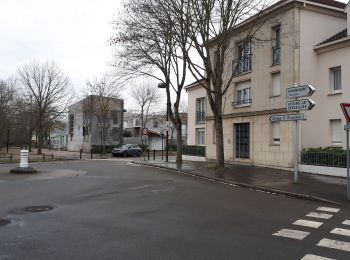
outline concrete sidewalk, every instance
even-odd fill
[[[167,162],[159,160],[135,160],[134,163],[142,164],[164,168],[181,171],[181,172],[198,176],[217,181],[222,181],[229,184],[234,184],[243,187],[250,188],[300,198],[326,202],[332,202],[344,205],[350,205],[350,203],[347,199],[346,190],[346,179],[337,177],[332,177],[316,175],[305,173],[299,173],[299,184],[293,184],[293,173],[289,171],[260,167],[240,165],[226,164],[223,169],[217,169],[214,162],[199,162],[185,161],[179,165],[173,160]]]

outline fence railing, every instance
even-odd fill
[[[183,148],[183,155],[200,156],[205,157],[205,146],[196,146],[188,145],[184,145]]]
[[[333,167],[346,168],[346,152],[342,150],[331,150],[327,151],[302,151],[301,154],[301,164],[320,166]]]

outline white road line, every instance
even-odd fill
[[[323,213],[311,212],[305,216],[309,217],[318,218],[325,219],[329,219],[334,215]]]
[[[308,254],[304,256],[301,260],[336,260],[334,259],[328,258],[315,255],[311,254]]]
[[[325,239],[321,239],[317,245],[317,246],[324,247],[341,250],[350,252],[350,243],[348,242],[339,241],[335,240],[332,240],[324,238]]]
[[[344,225],[350,225],[350,220],[346,220],[341,223]]]
[[[336,213],[339,212],[340,209],[338,208],[324,207],[318,207],[317,210],[321,211],[332,212]]]
[[[297,230],[285,229],[283,229],[273,234],[275,236],[277,236],[289,238],[300,240],[302,240],[307,236],[311,233],[310,232],[306,232]]]
[[[340,235],[346,236],[350,236],[350,230],[348,229],[337,228],[333,229],[330,233]]]
[[[318,228],[324,223],[322,222],[311,221],[307,220],[300,219],[296,221],[292,224],[296,225],[308,227],[314,228]]]

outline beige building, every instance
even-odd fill
[[[337,71],[349,71],[349,36],[339,37],[338,32],[343,36],[347,22],[344,4],[336,1],[316,0],[309,1],[295,0],[281,1],[271,7],[267,13],[271,14],[273,18],[261,28],[255,38],[262,39],[271,39],[267,41],[246,40],[246,31],[251,28],[250,20],[236,27],[231,40],[231,47],[226,58],[226,71],[232,71],[234,77],[230,88],[224,100],[223,114],[224,144],[225,160],[229,161],[244,162],[249,164],[289,168],[293,166],[293,122],[278,122],[272,123],[269,119],[271,115],[286,114],[286,88],[291,87],[296,83],[301,85],[310,84],[316,88],[316,92],[311,98],[317,103],[314,109],[305,113],[308,120],[301,123],[301,148],[316,147],[323,147],[344,144],[344,135],[341,129],[343,122],[339,121],[342,117],[339,103],[350,99],[350,92],[343,89],[350,76]],[[213,119],[210,109],[206,109],[206,115],[205,134],[206,138],[206,158],[215,160],[215,139]],[[186,87],[189,94],[189,122],[193,122],[194,114],[190,115],[194,108],[195,101],[203,94],[198,87]],[[196,131],[189,131],[189,140],[196,140]],[[340,82],[341,86],[333,86]],[[194,129],[200,127],[196,123]]]
[[[206,90],[202,87],[201,87],[199,82],[195,82],[185,87],[185,89],[188,94],[188,118],[187,123],[188,121],[187,132],[187,145],[206,145],[206,112],[207,108],[206,95]]]

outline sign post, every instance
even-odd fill
[[[286,110],[289,112],[295,112],[294,114],[276,115],[270,117],[270,122],[289,121],[295,121],[294,128],[294,156],[293,160],[294,168],[294,183],[298,183],[298,174],[299,152],[299,120],[306,120],[306,116],[299,111],[304,111],[311,110],[315,106],[315,102],[310,99],[298,99],[304,97],[309,97],[315,92],[315,88],[310,85],[303,85],[299,86],[294,82],[294,86],[286,89],[286,98],[294,100],[286,102]]]
[[[350,160],[349,141],[350,122],[350,104],[345,103],[341,103],[340,105],[341,107],[347,122],[347,123],[344,127],[345,132],[346,130],[346,155],[347,173],[347,197],[349,201],[350,199],[350,183],[349,179],[350,165]]]

